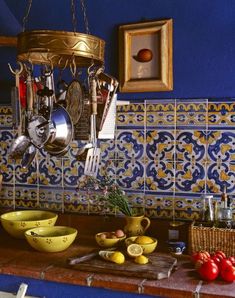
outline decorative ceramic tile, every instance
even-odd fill
[[[141,161],[141,160],[130,159],[126,159],[126,160],[118,162],[118,165],[116,170],[116,174],[117,184],[121,187],[125,189],[142,190],[144,190],[144,186],[145,169],[144,165]]]
[[[166,101],[159,100],[161,101],[155,102],[155,101],[151,103],[149,100],[147,104],[146,105],[146,126],[149,128],[156,128],[163,127],[166,129],[173,129],[175,126],[176,120],[175,105],[175,101]]]
[[[170,192],[174,191],[175,181],[175,164],[172,162],[162,162],[164,161],[158,162],[150,161],[146,166],[146,190],[165,192]]]
[[[176,164],[175,181],[175,191],[178,192],[194,192],[201,193],[205,191],[206,183],[206,178],[205,165],[199,161],[200,162],[185,161],[183,162],[177,162]]]
[[[227,192],[232,194],[235,190],[235,164],[221,162],[220,160],[215,161],[217,162],[212,163],[208,166],[207,179],[207,191],[211,193],[222,193],[224,189],[225,185],[226,186]]]
[[[48,209],[56,211],[63,211],[64,207],[63,205],[64,203],[64,195],[65,197],[64,191],[63,189],[53,188],[54,187],[48,188],[40,188],[42,187],[38,188],[38,193],[39,199],[38,197],[39,203],[39,208],[46,209]]]
[[[15,200],[14,187],[3,184],[0,193],[0,204],[1,208],[14,208],[15,204]]]
[[[15,189],[15,207],[24,209],[25,208],[29,209],[32,208],[39,208],[39,194],[37,188],[30,186],[16,186]]]
[[[62,160],[55,157],[51,157],[50,155],[47,155],[45,159],[43,159],[39,160],[39,166],[38,170],[40,174],[39,175],[39,183],[40,185],[53,186],[61,186],[62,184],[62,172],[63,174],[62,167]]]
[[[209,100],[203,99],[160,99],[158,100],[148,100],[117,107],[117,128],[114,140],[100,141],[101,157],[98,178],[107,173],[114,178],[117,182],[126,192],[130,205],[134,208],[142,208],[147,216],[152,217],[172,219],[174,213],[176,219],[189,220],[199,219],[201,204],[201,194],[210,193],[220,202],[220,196],[225,184],[229,194],[234,193],[235,187],[235,111],[234,99]],[[85,157],[77,155],[78,149],[86,143],[79,141],[73,141],[70,145],[66,154],[59,158],[52,157],[42,150],[39,151],[36,158],[28,169],[22,169],[20,161],[14,161],[9,158],[9,149],[16,133],[11,129],[11,109],[7,107],[0,107],[0,162],[0,171],[3,175],[3,187],[1,192],[0,206],[4,207],[21,208],[36,208],[49,209],[61,212],[75,212],[79,214],[97,214],[122,215],[117,209],[107,206],[100,202],[94,194],[78,190],[76,185],[84,180],[84,169]],[[232,203],[235,209],[235,198]]]
[[[101,156],[101,160],[107,160],[114,159],[116,157],[115,152],[116,154],[115,147],[115,140],[105,140],[104,142],[104,140],[100,142]]]
[[[179,161],[187,161],[198,162],[202,162],[206,160],[206,144],[204,131],[188,131],[184,130],[180,131],[181,130],[177,131],[176,132],[176,160]]]
[[[208,123],[210,127],[214,126],[218,129],[220,127],[226,127],[230,126],[231,128],[235,129],[235,103],[233,102],[210,102],[208,105]]]
[[[194,100],[193,102],[190,100],[184,101],[186,100],[180,101],[180,100],[176,102],[176,123],[177,127],[188,127],[206,127],[207,121],[207,101],[205,100]]]
[[[10,106],[0,106],[0,128],[3,129],[1,128],[6,128],[10,129],[12,126],[12,110]]]
[[[135,159],[140,159],[144,154],[145,134],[143,130],[133,130],[127,131],[121,130],[117,130],[115,143],[116,141],[116,152],[118,152],[118,157],[116,157],[117,159],[121,158],[130,159],[134,158]]]
[[[64,211],[67,212],[74,212],[82,214],[88,214],[89,212],[89,202],[88,195],[85,193],[80,191],[76,191],[72,190],[73,191],[67,190],[65,190],[64,193]]]
[[[151,160],[160,161],[173,161],[174,159],[175,147],[175,132],[173,131],[157,130],[147,130],[146,135],[146,158]]]
[[[132,103],[134,104],[127,105],[117,106],[117,113],[116,124],[119,129],[119,127],[128,126],[129,129],[132,126],[144,127],[145,121],[145,115],[144,113],[145,109],[145,105],[142,103]]]
[[[210,132],[210,140],[208,148],[208,157],[211,162],[216,162],[220,163],[223,162],[234,162],[235,160],[235,131],[221,131],[217,132]]]

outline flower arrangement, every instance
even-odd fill
[[[113,207],[118,208],[120,212],[127,216],[132,216],[132,211],[129,205],[127,196],[126,196],[124,191],[118,186],[114,179],[112,179],[106,174],[99,179],[89,176],[85,176],[84,180],[79,184],[78,189],[82,190],[86,190],[89,194],[92,190],[94,193],[94,191],[98,193],[97,198],[101,201],[103,201],[107,203],[109,207]]]

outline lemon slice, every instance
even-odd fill
[[[127,248],[127,252],[130,257],[137,257],[141,255],[142,255],[143,251],[143,249],[139,244],[133,243],[134,244],[130,244]]]
[[[147,257],[143,255],[139,255],[141,256],[136,257],[134,261],[139,264],[147,264],[149,261]]]

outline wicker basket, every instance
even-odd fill
[[[216,250],[223,250],[227,256],[235,255],[235,229],[231,229],[211,227],[207,227],[193,223],[189,228],[189,253],[191,253],[203,249],[212,252]]]

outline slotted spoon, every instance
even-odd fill
[[[88,149],[85,165],[84,174],[90,176],[97,176],[99,166],[100,156],[100,147],[99,149],[97,145],[96,128],[96,124],[97,106],[96,85],[97,85],[96,81],[97,80],[93,77],[91,81],[91,91],[92,105],[91,126],[91,138],[92,148]]]

